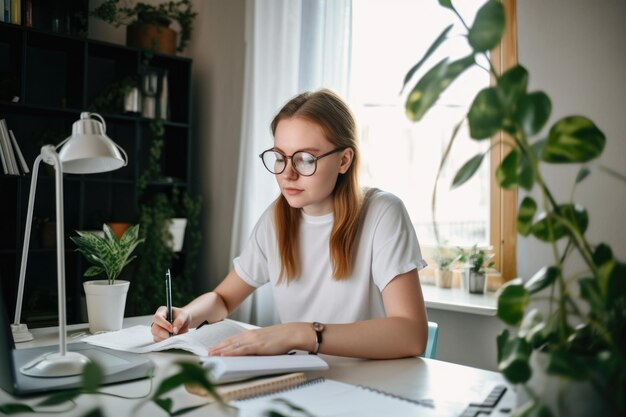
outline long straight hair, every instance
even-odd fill
[[[358,180],[359,152],[357,141],[357,130],[355,120],[347,104],[335,93],[327,89],[323,89],[313,92],[305,92],[295,97],[286,104],[272,120],[271,129],[274,136],[280,120],[296,117],[300,117],[317,124],[321,127],[327,140],[339,148],[350,148],[354,151],[351,165],[345,173],[339,175],[333,193],[334,221],[329,243],[330,258],[332,265],[334,278],[339,280],[348,278],[352,274],[356,241],[359,225],[358,221],[362,198]],[[301,217],[300,209],[291,207],[282,194],[275,200],[274,211],[274,219],[276,226],[279,251],[281,259],[281,270],[278,282],[280,283],[286,278],[289,283],[300,274],[299,245],[299,226]]]

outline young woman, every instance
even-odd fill
[[[361,191],[358,184],[359,155],[355,121],[346,103],[332,91],[324,90],[298,95],[286,104],[272,121],[271,127],[274,137],[274,146],[260,155],[265,166],[276,178],[281,194],[261,217],[241,255],[234,260],[234,268],[214,290],[197,298],[183,308],[174,308],[174,320],[171,325],[167,320],[164,306],[155,312],[152,333],[156,342],[175,334],[182,333],[206,320],[213,322],[223,319],[234,310],[257,288],[267,283],[272,285],[275,302],[282,324],[248,331],[229,338],[216,346],[208,347],[209,355],[266,355],[283,354],[293,349],[343,356],[367,358],[395,358],[419,355],[424,351],[427,338],[427,319],[417,271],[425,265],[414,230],[403,203],[396,196],[376,190]]]

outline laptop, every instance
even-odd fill
[[[58,352],[58,345],[31,348],[15,349],[15,346],[3,297],[0,292],[0,388],[15,396],[31,395],[81,387],[81,375],[65,377],[33,377],[22,374],[19,370],[22,366],[44,353],[51,352]],[[67,343],[67,350],[79,352],[102,366],[103,370],[103,384],[110,384],[146,378],[154,368],[154,363],[147,355],[116,351],[87,344],[83,342]]]

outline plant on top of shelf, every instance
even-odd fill
[[[518,328],[516,335],[506,328],[497,338],[499,369],[512,384],[521,384],[529,398],[517,412],[518,416],[554,416],[568,402],[549,397],[550,390],[533,384],[530,378],[544,376],[549,380],[588,386],[591,401],[578,404],[564,413],[581,412],[581,406],[595,405],[601,409],[587,413],[626,415],[626,264],[618,259],[606,243],[592,244],[585,235],[590,221],[588,211],[574,200],[573,190],[568,201],[559,201],[550,189],[541,165],[550,164],[553,169],[563,165],[581,164],[578,174],[572,177],[573,189],[589,175],[590,169],[586,164],[602,155],[606,141],[604,133],[587,117],[578,115],[560,118],[548,129],[547,138],[537,136],[549,120],[552,106],[549,96],[541,91],[528,91],[529,72],[522,65],[516,65],[502,73],[496,72],[488,58],[488,52],[499,45],[506,23],[504,5],[496,0],[489,0],[479,10],[470,27],[449,0],[439,0],[440,5],[454,13],[467,33],[467,39],[472,51],[462,59],[443,58],[415,82],[414,75],[440,45],[446,41],[452,25],[448,26],[431,45],[424,56],[406,75],[403,86],[411,88],[406,100],[406,112],[409,119],[419,121],[438,99],[441,93],[463,72],[474,65],[488,66],[495,83],[477,93],[466,116],[456,125],[442,161],[442,167],[462,123],[468,123],[472,140],[488,140],[500,130],[506,133],[504,140],[510,151],[496,170],[496,180],[503,189],[537,190],[538,199],[528,194],[522,199],[517,216],[517,230],[523,236],[532,236],[545,243],[554,255],[552,261],[524,283],[520,278],[505,285],[498,294],[498,317],[507,324]],[[475,174],[489,150],[469,159],[456,174],[452,187],[460,186]],[[586,271],[571,276],[565,272],[574,262],[583,260]],[[530,301],[547,300],[547,305],[537,309]],[[560,385],[555,392],[565,389]]]
[[[162,28],[168,28],[172,20],[176,21],[180,27],[180,40],[177,47],[174,45],[176,51],[183,51],[190,39],[193,29],[193,21],[198,14],[192,10],[192,4],[190,0],[186,0],[168,1],[158,5],[154,5],[138,2],[131,6],[126,0],[120,5],[121,0],[106,0],[90,12],[90,15],[100,19],[117,27],[126,26],[130,28],[134,26],[147,25],[155,25]],[[133,44],[132,46],[142,46],[148,49],[155,49],[144,45],[137,45]]]
[[[76,250],[82,254],[92,265],[85,271],[84,276],[89,277],[96,276],[103,273],[107,276],[108,284],[112,285],[127,265],[133,261],[136,257],[131,255],[138,245],[142,243],[145,239],[139,237],[139,225],[135,225],[129,228],[119,240],[107,224],[103,224],[103,236],[91,232],[77,231],[78,236],[69,237],[77,246]]]

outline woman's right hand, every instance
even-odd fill
[[[164,306],[160,306],[153,316],[153,322],[151,326],[151,332],[155,342],[159,342],[170,337],[170,334],[175,335],[185,333],[188,331],[191,320],[191,314],[186,310],[181,308],[173,307],[172,311],[174,319],[173,323],[169,323],[167,319],[167,308]]]

